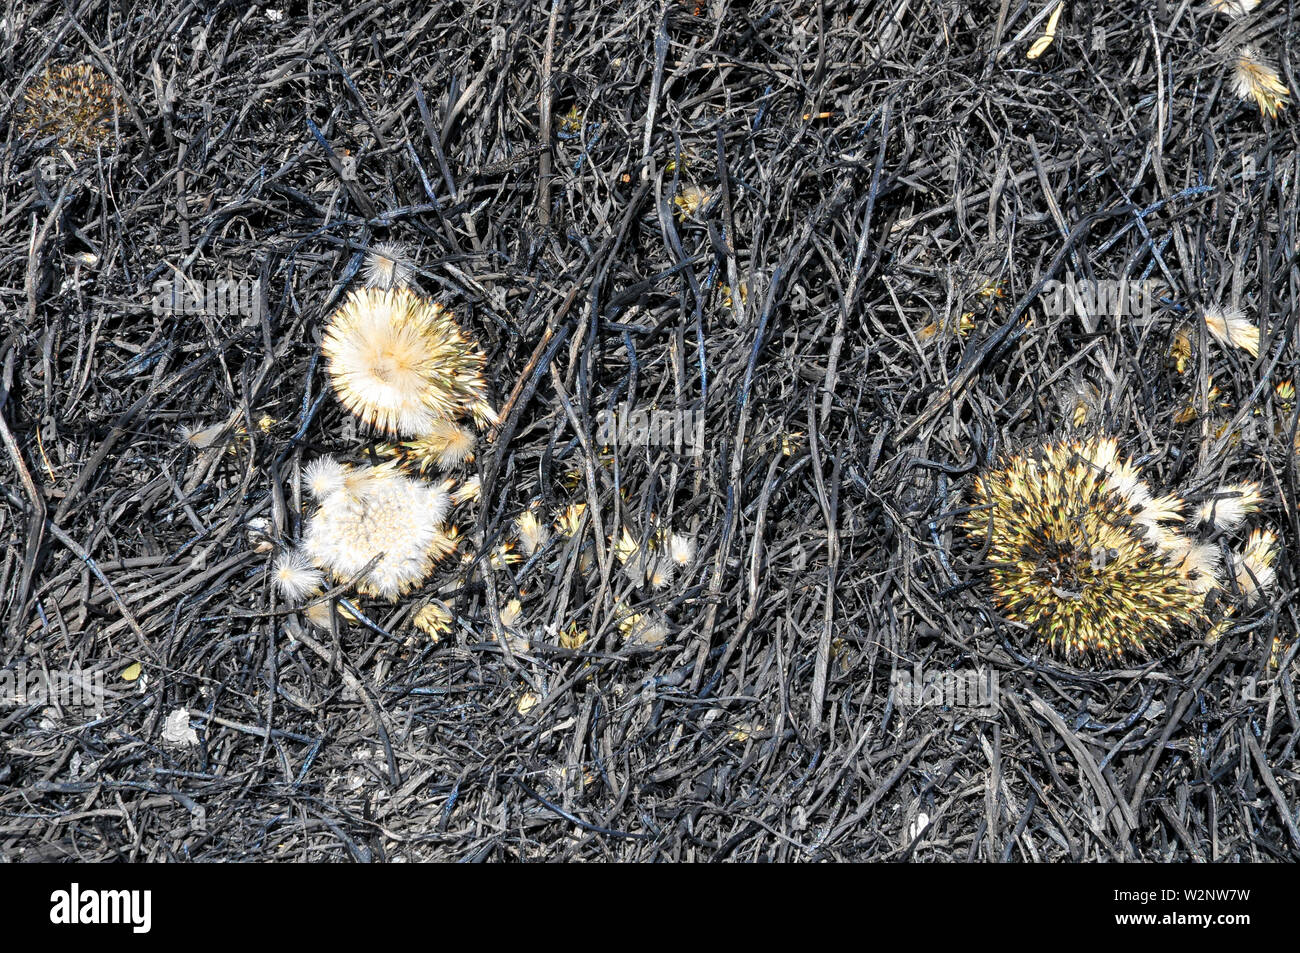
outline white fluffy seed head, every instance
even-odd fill
[[[1216,12],[1224,14],[1233,19],[1238,19],[1248,14],[1258,6],[1260,0],[1210,0],[1210,7]]]
[[[630,613],[623,616],[619,623],[619,629],[628,648],[647,650],[658,650],[663,646],[669,635],[669,629],[665,620],[656,613]]]
[[[363,594],[395,599],[424,582],[438,561],[455,549],[455,542],[441,525],[451,504],[445,489],[408,477],[388,464],[377,467],[356,468],[349,473],[344,490],[324,499],[318,511],[311,517],[304,534],[303,549],[314,564],[325,570],[337,582],[356,580],[356,588]]]
[[[1215,308],[1205,308],[1203,316],[1207,329],[1218,342],[1227,347],[1236,347],[1246,351],[1253,357],[1258,357],[1259,341],[1259,330],[1247,319],[1243,310],[1239,308]]]
[[[481,479],[477,474],[465,480],[453,493],[451,499],[457,505],[470,501],[479,499],[481,491]]]
[[[1151,499],[1145,506],[1137,518],[1142,522],[1157,523],[1171,521],[1179,518],[1185,505],[1185,501],[1172,493],[1158,498]]]
[[[475,435],[470,431],[449,420],[438,420],[433,426],[418,442],[426,451],[440,469],[447,470],[461,465],[471,458],[475,445]]]
[[[483,353],[462,333],[449,312],[436,303],[426,301],[404,288],[381,290],[368,288],[352,293],[330,317],[321,343],[331,381],[342,404],[365,424],[387,434],[419,437],[441,421],[474,412],[486,395]]]
[[[516,598],[512,598],[500,611],[500,620],[502,625],[507,628],[515,626],[522,616],[522,608],[521,601]]]
[[[660,590],[665,589],[672,584],[676,569],[676,565],[671,558],[661,557],[655,559],[650,565],[646,575],[646,580],[651,587]]]
[[[1221,566],[1222,554],[1216,545],[1205,543],[1193,543],[1188,540],[1184,553],[1179,561],[1175,564],[1178,571],[1186,580],[1189,590],[1197,594],[1204,594],[1221,585]]]
[[[531,556],[544,546],[549,539],[549,530],[537,518],[530,509],[521,514],[515,521],[514,525],[519,541],[520,548],[525,556]]]
[[[672,533],[668,541],[668,551],[673,562],[680,566],[685,566],[693,561],[696,550],[696,545],[693,539],[677,533]]]
[[[182,441],[194,449],[205,449],[213,445],[222,435],[226,429],[226,423],[219,423],[201,428],[193,428],[183,424],[179,429],[178,434]]]
[[[1199,506],[1196,513],[1197,522],[1209,524],[1220,530],[1235,529],[1246,521],[1247,517],[1258,511],[1262,499],[1259,483],[1230,484],[1220,488],[1212,499],[1206,501]]]
[[[306,556],[298,549],[290,549],[279,554],[273,563],[272,576],[277,589],[286,600],[297,603],[319,592],[323,583],[323,575],[320,570],[313,566]]]
[[[304,479],[309,493],[318,502],[344,490],[348,473],[351,468],[331,456],[323,456],[315,459],[304,468]]]
[[[1254,99],[1262,114],[1276,120],[1279,111],[1289,103],[1290,90],[1282,83],[1277,71],[1259,49],[1251,46],[1243,46],[1238,51],[1233,63],[1232,87],[1235,93],[1242,99]]]
[[[409,286],[415,268],[401,243],[389,241],[376,244],[366,253],[364,269],[364,283],[368,287],[386,290]]]
[[[1273,564],[1277,555],[1277,535],[1268,530],[1255,529],[1251,534],[1246,545],[1234,560],[1234,574],[1239,589],[1252,602],[1258,601],[1276,580],[1276,570]]]

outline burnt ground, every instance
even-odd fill
[[[1295,90],[1296,8],[1274,0],[1238,22],[1194,4],[1069,2],[1051,48],[1029,61],[1048,3],[403,3],[148,4],[75,2],[9,5],[0,54],[6,92],[1,243],[0,665],[103,676],[104,711],[8,700],[0,711],[0,856],[10,860],[1294,860],[1300,857],[1296,637],[1296,407],[1276,386],[1296,377],[1300,234],[1295,110],[1270,121],[1232,92],[1229,58],[1243,41],[1261,46]],[[1260,480],[1282,546],[1274,595],[1208,644],[1194,633],[1140,666],[1087,670],[1045,656],[995,609],[959,517],[976,467],[1063,431],[1072,379],[1098,388],[1088,426],[1116,434],[1155,485],[1206,489],[1225,479]],[[317,353],[322,321],[355,280],[363,249],[403,241],[419,265],[417,285],[446,304],[487,349],[494,400],[509,413],[469,469],[483,476],[483,499],[461,517],[468,563],[446,565],[413,600],[359,604],[370,624],[313,630],[272,593],[264,538],[291,544],[302,525],[301,465],[325,451],[361,458],[375,447],[334,400]],[[22,127],[23,93],[47,65],[86,62],[111,75],[122,105],[99,154],[61,155]],[[620,524],[641,536],[668,525],[698,540],[696,560],[662,592],[636,588],[618,571],[607,536]],[[1161,283],[1150,322],[1046,313],[1039,292],[1065,277]],[[587,502],[585,529],[533,559],[490,570],[486,555],[534,501],[544,513]],[[596,439],[602,410],[646,407],[703,418],[701,445]],[[175,277],[260,283],[253,315],[155,309],[156,288]],[[1201,327],[1180,370],[1175,341],[1201,306],[1231,299],[1263,328],[1258,357],[1214,345]],[[994,675],[997,706],[906,705],[890,687],[904,673]],[[436,643],[412,627],[413,609],[436,594],[455,611],[455,629]],[[659,649],[628,644],[617,624],[631,610],[666,623]],[[498,640],[497,609],[519,596],[528,642]],[[202,449],[177,434],[217,424],[225,431]],[[689,215],[674,201],[691,187],[711,196]],[[590,634],[577,649],[560,645],[569,622]]]

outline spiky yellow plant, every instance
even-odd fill
[[[673,200],[677,208],[678,218],[683,221],[693,217],[699,212],[708,206],[714,197],[712,193],[697,186],[685,186]]]
[[[112,140],[112,121],[120,103],[111,81],[102,72],[87,64],[72,66],[50,66],[25,90],[24,131],[29,138],[38,138],[53,134],[59,146],[72,152],[92,153],[100,146],[107,146]]]
[[[1115,439],[1095,438],[1048,443],[1036,452],[1017,455],[975,479],[974,505],[963,524],[982,546],[987,541],[987,563],[994,597],[1009,619],[1030,626],[1048,649],[1067,658],[1107,662],[1149,654],[1176,632],[1196,626],[1203,620],[1204,595],[1196,591],[1205,567],[1202,552],[1177,554],[1184,540],[1179,532],[1164,525],[1182,509],[1182,501],[1172,496],[1156,498],[1134,465],[1120,458]]]
[[[570,621],[567,627],[559,633],[559,644],[562,648],[573,650],[580,648],[586,641],[588,637],[588,629],[579,627],[576,621]]]
[[[443,603],[436,600],[432,600],[421,607],[414,615],[413,620],[415,627],[429,636],[432,641],[437,642],[452,630],[453,617],[451,613]]]
[[[426,301],[405,288],[387,289],[366,288],[353,292],[327,322],[322,345],[332,383],[342,403],[363,422],[386,434],[418,437],[427,434],[438,423],[471,413],[480,422],[495,417],[486,401],[485,355],[465,336],[448,311],[438,304]]]
[[[1254,99],[1262,114],[1276,120],[1278,111],[1287,105],[1290,91],[1281,81],[1277,72],[1258,49],[1245,45],[1238,52],[1234,62],[1233,89],[1241,99]]]
[[[586,503],[575,503],[567,506],[557,517],[555,528],[558,534],[566,538],[571,537],[577,532],[586,508]]]

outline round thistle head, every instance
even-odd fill
[[[1180,533],[1161,524],[1182,509],[1176,497],[1155,498],[1136,467],[1119,457],[1117,441],[1107,437],[1045,444],[1038,452],[1015,456],[975,480],[975,506],[963,523],[981,547],[987,540],[989,573],[995,600],[1010,619],[1028,625],[1050,650],[1071,659],[1111,662],[1130,654],[1147,655],[1170,635],[1201,622],[1205,595],[1196,591],[1197,574],[1206,570],[1202,553],[1176,553],[1184,541]]]
[[[112,123],[119,101],[111,82],[103,73],[88,64],[72,66],[50,66],[25,90],[24,133],[32,139],[53,135],[60,147],[73,152],[92,153],[100,146],[106,146],[112,142]]]
[[[439,304],[428,302],[404,288],[385,290],[367,288],[352,293],[329,319],[322,344],[332,383],[342,403],[363,422],[388,435],[423,436],[437,423],[486,406],[485,356],[461,331],[450,314]]]
[[[359,593],[393,600],[426,581],[438,561],[455,549],[455,543],[441,525],[451,503],[444,489],[404,475],[391,465],[350,469],[342,489],[323,498],[319,509],[311,518],[304,533],[303,550],[312,562],[340,584],[354,580]]]

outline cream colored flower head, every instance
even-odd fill
[[[540,522],[532,510],[526,510],[515,520],[514,527],[519,540],[519,545],[525,556],[532,556],[549,541],[549,528]]]
[[[478,499],[481,493],[481,478],[476,474],[466,479],[452,494],[452,503],[458,505]]]
[[[1267,589],[1271,588],[1276,580],[1276,570],[1273,564],[1278,554],[1277,537],[1271,530],[1255,529],[1251,533],[1246,545],[1234,560],[1235,578],[1240,591],[1252,602],[1258,601]]]
[[[322,501],[328,497],[343,490],[346,485],[347,477],[352,469],[346,465],[341,463],[331,456],[323,456],[312,461],[304,470],[304,478],[308,491],[315,500]]]
[[[404,288],[381,290],[368,288],[352,293],[329,319],[322,344],[332,383],[341,402],[365,424],[389,435],[424,436],[439,422],[485,407],[484,354],[466,338],[448,312],[438,304],[426,301]]]
[[[422,473],[431,466],[443,470],[452,469],[472,460],[476,439],[474,433],[450,420],[437,420],[422,436],[401,445],[400,451],[417,462]]]
[[[309,559],[338,583],[354,581],[361,594],[395,599],[426,581],[438,561],[455,549],[455,543],[444,530],[443,523],[451,502],[445,490],[405,475],[390,464],[349,469],[343,488],[323,498],[317,512],[311,517],[304,534],[303,549]]]
[[[668,540],[668,551],[673,561],[680,566],[685,566],[693,561],[696,550],[696,545],[694,539],[677,533],[672,533]]]
[[[1233,19],[1238,19],[1252,12],[1259,5],[1259,0],[1210,0],[1210,7],[1215,12],[1224,14]]]

